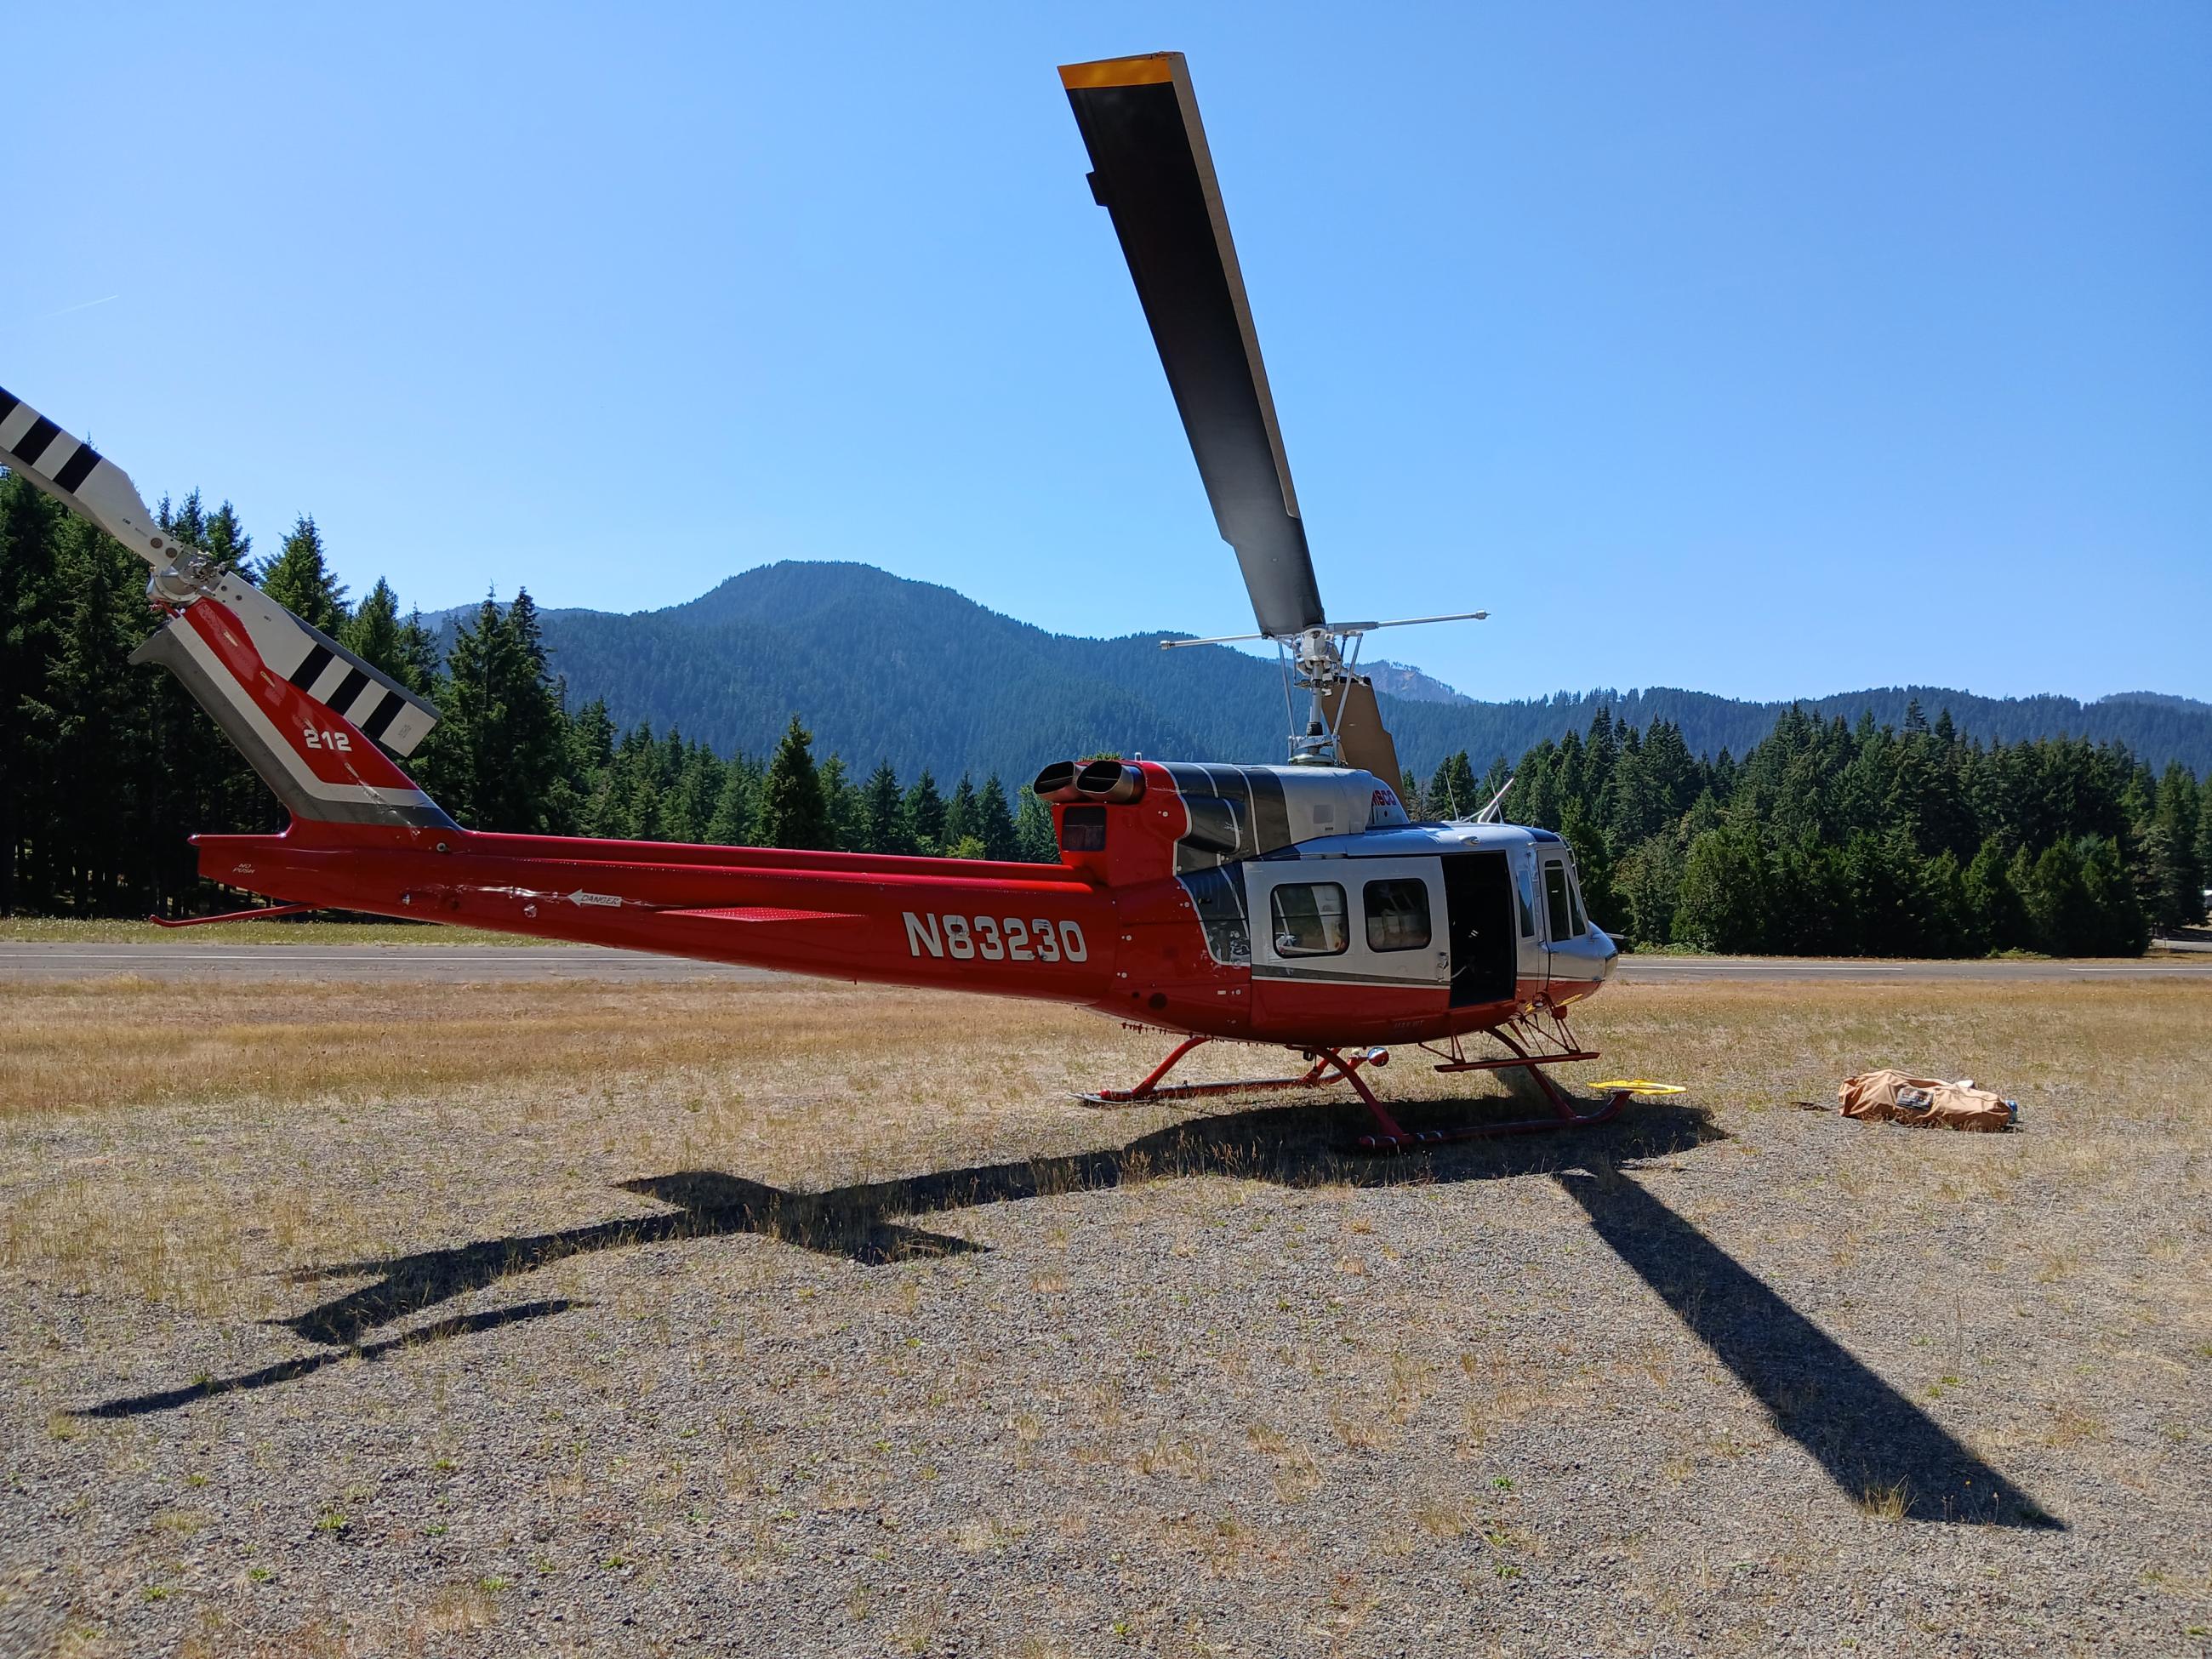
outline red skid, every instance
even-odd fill
[[[1096,1106],[1117,1106],[1280,1089],[1310,1088],[1323,1085],[1332,1065],[1373,1109],[1379,1113],[1381,1107],[1356,1072],[1361,1064],[1387,1064],[1388,1054],[1378,1049],[1357,1053],[1347,1062],[1334,1049],[1306,1050],[1313,1063],[1302,1076],[1159,1086],[1162,1079],[1192,1051],[1214,1039],[1203,1036],[1193,1036],[1181,1043],[1133,1089],[1079,1094],[1076,1098]]]
[[[1201,1035],[1186,1038],[1133,1089],[1078,1095],[1078,1099],[1097,1106],[1119,1106],[1280,1089],[1311,1088],[1325,1083],[1331,1070],[1354,1090],[1376,1121],[1378,1133],[1358,1138],[1351,1149],[1365,1152],[1386,1152],[1502,1135],[1593,1126],[1612,1119],[1631,1097],[1628,1091],[1613,1091],[1596,1109],[1578,1113],[1540,1069],[1546,1065],[1597,1058],[1595,1050],[1533,1054],[1503,1030],[1494,1033],[1515,1052],[1510,1056],[1480,1061],[1452,1061],[1436,1069],[1449,1072],[1527,1068],[1542,1086],[1555,1108],[1553,1116],[1447,1130],[1410,1132],[1402,1128],[1357,1072],[1363,1064],[1386,1065],[1388,1052],[1378,1049],[1355,1052],[1348,1060],[1334,1048],[1308,1049],[1312,1064],[1301,1076],[1162,1086],[1162,1081],[1188,1054],[1212,1039]]]

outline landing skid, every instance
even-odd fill
[[[1273,1090],[1312,1088],[1329,1082],[1332,1069],[1354,1089],[1372,1110],[1381,1114],[1382,1109],[1358,1073],[1359,1066],[1387,1064],[1388,1052],[1379,1049],[1355,1050],[1348,1059],[1334,1049],[1299,1050],[1312,1061],[1308,1072],[1299,1076],[1162,1086],[1162,1080],[1189,1054],[1215,1039],[1198,1035],[1186,1039],[1142,1081],[1133,1089],[1079,1094],[1076,1097],[1085,1103],[1107,1108]]]
[[[1598,1054],[1577,1044],[1562,1016],[1549,1009],[1489,1031],[1510,1052],[1494,1057],[1468,1058],[1455,1036],[1447,1049],[1416,1045],[1440,1059],[1435,1069],[1441,1073],[1521,1071],[1535,1081],[1553,1109],[1550,1116],[1444,1130],[1407,1131],[1401,1126],[1359,1074],[1361,1066],[1387,1065],[1389,1052],[1377,1048],[1350,1052],[1321,1048],[1297,1050],[1311,1063],[1301,1076],[1167,1085],[1164,1080],[1188,1054],[1214,1039],[1200,1035],[1186,1038],[1135,1088],[1080,1094],[1076,1098],[1094,1107],[1112,1108],[1284,1089],[1310,1089],[1340,1080],[1349,1085],[1376,1121],[1376,1133],[1358,1137],[1349,1150],[1375,1154],[1504,1135],[1595,1126],[1616,1116],[1633,1091],[1614,1089],[1596,1106],[1580,1110],[1546,1073],[1547,1066],[1596,1059]]]

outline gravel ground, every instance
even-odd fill
[[[2204,1282],[2212,1115],[2190,1085],[2212,1057],[2212,991],[1927,987],[1907,1012],[1870,988],[1617,987],[1588,1024],[1632,1069],[1698,1085],[1601,1130],[1364,1162],[1336,1154],[1354,1119],[1328,1103],[1097,1114],[1060,1088],[1131,1073],[1155,1042],[1054,1011],[820,987],[608,988],[639,1020],[727,1018],[741,1036],[726,1064],[484,1081],[364,1101],[259,1092],[0,1116],[1,1651],[364,1654],[2212,1653],[2212,1305]],[[1972,1138],[1846,1122],[1832,1109],[1842,1056],[1974,1071],[2027,1103],[2023,1133]],[[1466,1091],[1400,1056],[1386,1081],[1401,1097]],[[1496,1106],[1417,1099],[1408,1123],[1459,1121]]]

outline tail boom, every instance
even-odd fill
[[[202,874],[216,882],[293,902],[854,981],[968,990],[1097,1005],[1114,994],[1116,920],[1111,896],[1076,872],[1054,866],[452,832],[432,839],[328,821],[298,822],[284,835],[197,836]]]

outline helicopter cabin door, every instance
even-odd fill
[[[1246,866],[1252,922],[1251,966],[1255,977],[1286,981],[1440,987],[1448,976],[1448,945],[1444,938],[1445,891],[1436,857],[1254,860]]]
[[[1477,851],[1447,854],[1442,859],[1449,924],[1450,1006],[1456,1007],[1510,1000],[1516,994],[1517,936],[1511,878],[1505,852]]]

